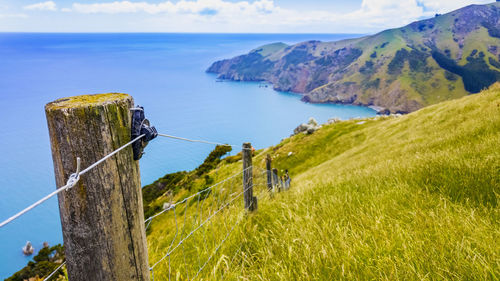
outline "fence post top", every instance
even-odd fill
[[[99,94],[83,95],[61,98],[46,104],[45,109],[47,111],[62,109],[79,108],[83,107],[84,108],[92,106],[102,105],[115,102],[121,100],[126,100],[131,99],[131,95],[120,93],[106,93],[104,94]]]
[[[251,148],[252,147],[250,142],[245,142],[247,143],[243,143],[242,147],[245,148]]]

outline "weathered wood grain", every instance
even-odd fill
[[[253,196],[253,179],[252,156],[252,147],[250,143],[244,143],[242,151],[243,167],[243,186],[244,194],[243,192],[244,200],[244,208],[250,211],[253,211],[257,209],[257,198]]]
[[[272,191],[272,186],[273,188],[272,181],[272,160],[270,154],[267,154],[266,159],[266,167],[267,183],[267,187],[269,191]]]
[[[133,161],[132,148],[128,147],[81,177],[77,185],[67,191],[60,193],[58,197],[66,256],[69,281],[108,280],[149,280],[148,260],[143,212],[139,166],[138,161]],[[130,109],[133,105],[133,98],[127,94],[109,94],[89,95],[64,98],[47,104],[45,108],[50,137],[55,174],[57,186],[62,186],[76,169],[76,158],[81,157],[83,169],[131,140],[131,118]]]

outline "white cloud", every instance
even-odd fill
[[[352,24],[356,22],[360,25],[368,27],[377,26],[384,28],[391,27],[397,27],[406,24],[419,18],[425,15],[424,8],[418,5],[417,0],[363,0],[362,3],[361,8],[351,13],[346,14],[341,17],[343,22],[348,22]]]
[[[123,1],[88,3],[73,3],[71,8],[64,8],[60,11],[87,14],[143,14],[143,27],[146,31],[151,30],[157,31],[228,32],[369,32],[394,27],[398,27],[419,19],[432,16],[436,13],[444,13],[471,4],[479,4],[491,2],[493,0],[363,0],[360,8],[352,12],[341,14],[335,11],[319,10],[296,10],[283,8],[275,4],[274,0],[260,0],[231,2],[227,0],[168,0],[157,3],[150,3],[146,1],[135,2]],[[52,1],[26,6],[32,9],[57,9]]]
[[[47,2],[34,3],[36,4],[29,5],[22,7],[26,10],[40,10],[51,11],[55,11],[57,10],[57,6],[55,2],[53,1],[45,1]]]
[[[105,13],[110,14],[143,12],[151,14],[165,13],[178,14],[202,14],[206,11],[210,11],[209,13],[235,13],[240,14],[269,13],[276,9],[273,0],[260,0],[250,3],[245,1],[237,2],[229,2],[222,0],[206,0],[188,1],[182,0],[176,3],[167,1],[156,4],[145,2],[120,1],[88,4],[73,3],[71,10],[82,13]]]
[[[342,16],[341,22],[354,24],[356,20],[360,26],[364,26],[369,28],[378,27],[383,28],[398,27],[420,19],[424,17],[430,17],[437,13],[444,13],[452,11],[471,4],[480,4],[491,3],[493,0],[363,0],[361,8],[353,12]]]
[[[419,0],[421,1],[417,1],[420,3],[428,9],[434,12],[439,13],[443,13],[451,11],[471,4],[484,4],[493,2],[493,0],[478,0],[474,1],[468,0]]]

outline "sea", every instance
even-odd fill
[[[344,119],[373,116],[377,113],[370,108],[349,105],[309,104],[300,101],[301,95],[274,91],[271,86],[256,82],[217,82],[216,75],[204,72],[212,62],[246,53],[261,45],[276,42],[291,44],[309,40],[332,41],[361,36],[354,34],[201,34],[145,33],[0,33],[0,222],[56,189],[47,126],[44,111],[44,104],[59,98],[85,94],[120,92],[132,95],[136,104],[144,107],[146,116],[159,132],[182,137],[240,145],[244,142],[251,142],[254,147],[261,148],[276,144],[290,135],[295,127],[313,117],[322,123],[335,116]],[[30,240],[38,252],[45,240],[51,245],[63,242],[56,198],[52,198],[20,218],[0,229],[0,279],[7,278],[27,264],[33,258],[22,255],[21,248]],[[198,166],[214,147],[210,145],[162,138],[158,138],[149,143],[140,162],[142,185],[148,184],[167,173],[192,169]]]

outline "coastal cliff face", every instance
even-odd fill
[[[387,30],[371,36],[334,42],[309,41],[290,46],[280,43],[262,46],[245,55],[213,63],[207,71],[219,74],[218,78],[239,81],[269,81],[278,91],[289,91],[303,94],[303,101],[314,103],[343,103],[363,105],[374,105],[395,113],[407,113],[428,105],[478,92],[500,79],[500,2],[484,5],[471,5],[444,15],[437,15],[433,18],[412,23],[402,28]]]

